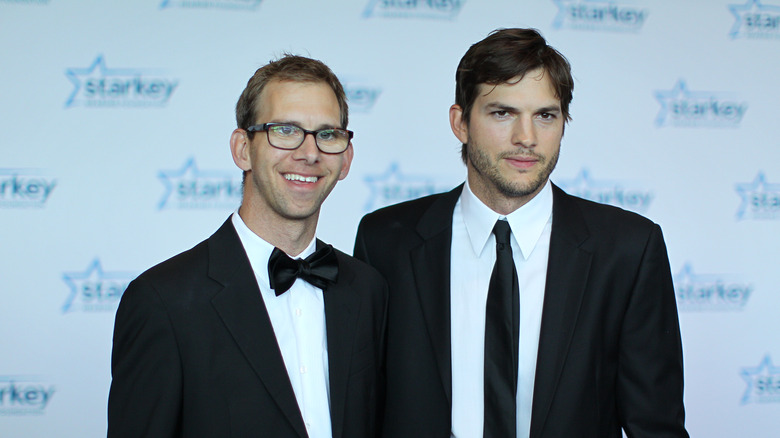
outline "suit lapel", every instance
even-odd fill
[[[354,272],[348,269],[346,265],[341,262],[341,255],[337,252],[339,259],[339,276],[337,282],[329,286],[324,292],[324,298],[328,352],[330,404],[333,437],[340,437],[343,433],[347,387],[355,336],[358,331],[357,326],[360,301],[356,291],[350,286],[354,278]],[[318,240],[318,247],[323,243]]]
[[[302,438],[307,436],[300,412],[265,305],[261,297],[254,273],[230,219],[208,240],[209,252],[209,275],[225,287],[212,299],[212,304],[248,361],[270,394],[293,427]]]
[[[539,438],[547,417],[570,345],[580,308],[590,267],[592,255],[581,247],[590,234],[580,211],[570,197],[553,184],[553,217],[544,300],[537,361],[530,436]]]
[[[416,287],[435,357],[437,361],[443,388],[450,406],[452,401],[450,290],[450,282],[452,219],[454,209],[463,187],[461,184],[453,190],[439,197],[423,215],[418,223],[417,230],[423,240],[422,244],[411,251],[410,255],[416,283]]]

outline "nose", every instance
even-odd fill
[[[526,148],[531,148],[536,146],[537,142],[536,128],[534,125],[533,120],[529,117],[518,117],[514,124],[512,134],[512,142],[514,145]]]
[[[298,148],[293,151],[293,158],[297,160],[303,160],[310,164],[314,163],[318,160],[320,152],[316,144],[314,133],[304,133],[304,141]]]

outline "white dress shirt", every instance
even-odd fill
[[[242,243],[256,277],[260,292],[269,316],[296,399],[310,438],[319,438],[332,437],[330,414],[328,356],[323,293],[322,290],[300,279],[296,279],[290,290],[278,297],[270,287],[268,271],[268,262],[274,246],[263,240],[248,228],[236,211],[232,216],[232,221]],[[307,248],[296,257],[304,258],[314,252],[317,239],[313,239]]]
[[[496,221],[503,217],[489,208],[476,197],[467,182],[453,212],[451,271],[452,418],[452,438],[481,438],[483,434],[484,412],[484,357],[485,313],[489,281],[496,258],[496,242],[492,231]],[[511,244],[514,262],[517,270],[520,296],[520,324],[517,402],[517,438],[529,437],[533,390],[552,221],[552,192],[549,181],[539,194],[517,210],[506,216],[511,228]]]

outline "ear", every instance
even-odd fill
[[[234,130],[231,135],[230,142],[231,153],[235,164],[244,171],[249,171],[251,168],[250,142],[246,131],[239,128]]]
[[[449,114],[449,118],[452,131],[456,137],[460,140],[460,142],[465,144],[468,143],[468,125],[463,117],[463,109],[459,105],[455,104],[450,107]]]
[[[350,142],[347,149],[342,153],[342,160],[343,158],[341,169],[339,176],[339,180],[345,179],[349,171],[354,154],[352,143]]]

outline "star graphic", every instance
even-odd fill
[[[349,78],[341,80],[350,106],[350,110],[354,112],[367,113],[371,111],[382,91],[382,89],[361,83],[360,81],[351,80]]]
[[[589,189],[598,185],[591,177],[588,168],[582,168],[578,174],[572,179],[565,179],[557,181],[561,187],[572,193],[586,193]]]
[[[703,95],[707,97],[708,93],[699,92],[695,93],[689,90],[684,79],[679,79],[670,91],[655,91],[655,97],[661,105],[661,109],[658,114],[655,121],[656,126],[662,126],[668,114],[670,103],[680,97],[691,98]]]
[[[583,168],[574,179],[555,180],[563,189],[571,194],[596,202],[607,204],[642,213],[646,212],[654,197],[652,192],[643,189],[634,182],[625,180],[598,180],[593,178],[587,168]]]
[[[554,0],[554,2],[558,8],[558,12],[555,17],[552,24],[553,28],[560,29],[563,25],[566,15],[566,7],[570,4],[574,3],[574,0]]]
[[[406,18],[410,17],[440,19],[454,19],[459,13],[465,0],[454,0],[443,2],[433,2],[429,1],[423,2],[406,2],[397,5],[391,2],[376,0],[370,0],[364,9],[362,15],[363,18],[369,18],[376,16],[395,18]]]
[[[564,26],[568,16],[571,21],[570,26],[575,27],[586,26],[586,28],[595,28],[604,30],[621,31],[637,31],[643,24],[647,14],[647,10],[639,9],[629,6],[620,6],[620,3],[613,0],[552,0],[559,9],[552,23],[553,28],[560,29]],[[615,7],[622,9],[630,10],[636,19],[627,21],[617,19],[612,13]],[[589,23],[587,19],[582,19],[593,13],[597,14],[600,19]],[[604,20],[603,13],[609,11],[608,15],[614,17],[610,20]],[[582,9],[588,11],[583,14]],[[592,6],[585,5],[590,3]]]
[[[0,382],[36,382],[36,383],[44,379],[39,375],[0,375]]]
[[[738,37],[741,26],[745,15],[765,13],[767,12],[780,14],[780,7],[778,6],[762,5],[760,0],[747,0],[744,5],[728,5],[731,12],[735,17],[735,22],[729,34],[733,39]]]
[[[364,181],[370,188],[371,194],[365,206],[365,211],[370,211],[383,206],[378,200],[383,198],[383,190],[389,186],[421,186],[420,195],[425,195],[432,194],[436,192],[434,179],[425,177],[408,175],[401,173],[399,162],[392,162],[385,172],[375,176],[368,176],[364,177]],[[401,202],[401,199],[396,200]]]
[[[180,0],[163,0],[159,8],[162,9],[174,7],[206,8],[211,7],[229,9],[255,9],[263,0],[216,0],[195,2]]]
[[[751,183],[741,183],[735,185],[735,189],[741,197],[742,201],[739,207],[736,215],[737,219],[744,219],[750,202],[751,194],[760,193],[780,192],[780,184],[771,184],[767,182],[764,173],[760,171]]]
[[[194,157],[190,157],[179,170],[162,170],[158,173],[158,177],[165,186],[165,191],[158,205],[159,210],[163,209],[179,183],[186,180],[195,180],[201,178],[214,178],[232,180],[233,176],[231,172],[215,170],[199,170]]]
[[[674,282],[675,286],[679,286],[686,285],[693,283],[695,275],[693,274],[693,270],[692,266],[690,262],[686,262],[682,267],[678,273],[674,277]]]
[[[80,291],[81,291],[86,283],[98,283],[107,280],[129,281],[136,276],[132,273],[115,271],[109,272],[104,271],[98,258],[95,258],[83,272],[69,272],[63,273],[63,280],[71,289],[69,295],[62,308],[63,313],[73,310],[72,308]]]
[[[73,91],[65,103],[66,108],[74,105],[76,97],[81,89],[81,85],[84,79],[92,76],[99,77],[140,74],[137,69],[107,69],[103,55],[98,55],[94,62],[89,67],[83,68],[72,68],[66,69],[65,73],[68,79],[73,83],[74,87]]]
[[[767,353],[757,367],[748,367],[742,368],[740,375],[747,384],[746,390],[741,400],[741,404],[748,404],[751,400],[751,395],[754,389],[754,385],[757,377],[763,377],[770,378],[775,381],[780,380],[780,367],[773,366],[770,356]]]
[[[673,279],[675,286],[689,285],[691,284],[700,283],[732,282],[739,281],[739,275],[731,273],[711,274],[703,274],[695,273],[691,262],[685,262],[681,268],[673,277]]]

